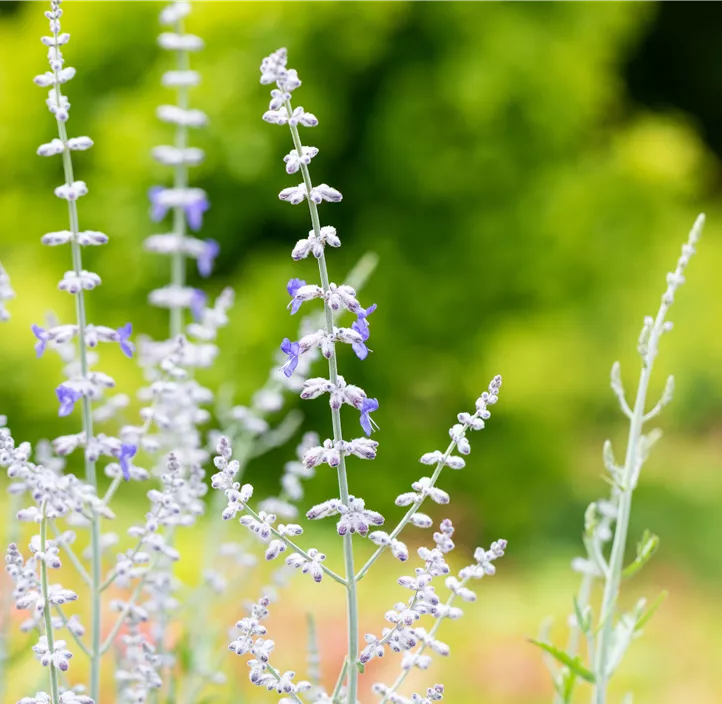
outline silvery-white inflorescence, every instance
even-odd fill
[[[68,205],[68,229],[48,233],[40,239],[45,246],[70,248],[71,267],[61,278],[57,288],[75,297],[76,320],[65,325],[50,317],[44,325],[33,324],[36,356],[41,357],[47,349],[57,352],[63,361],[66,380],[56,388],[60,416],[69,416],[79,402],[82,410],[82,430],[56,438],[51,445],[39,444],[34,452],[26,442],[17,446],[5,429],[1,464],[7,468],[13,493],[31,500],[17,512],[19,520],[38,523],[41,531],[30,540],[30,558],[26,561],[15,546],[8,555],[9,571],[15,583],[16,606],[32,611],[30,620],[41,634],[33,652],[49,673],[50,693],[39,692],[27,701],[78,702],[97,701],[100,690],[101,633],[100,564],[103,542],[100,531],[100,519],[114,517],[105,500],[98,497],[96,463],[104,455],[118,468],[117,481],[130,478],[129,459],[136,450],[118,438],[97,432],[95,424],[124,406],[127,400],[123,395],[106,399],[106,393],[116,385],[110,376],[93,368],[98,356],[94,349],[101,343],[115,343],[128,358],[134,354],[130,322],[117,328],[88,322],[85,293],[102,284],[99,275],[82,267],[82,248],[105,245],[109,238],[102,232],[80,229],[78,200],[88,194],[88,184],[75,178],[72,153],[89,149],[94,144],[88,136],[68,137],[67,128],[71,105],[62,88],[75,76],[75,69],[66,66],[62,51],[71,37],[61,29],[61,0],[53,0],[45,13],[51,32],[40,40],[47,47],[49,70],[35,77],[35,84],[48,90],[47,107],[56,120],[57,136],[37,148],[38,155],[45,157],[61,156],[64,180],[53,192]],[[85,628],[76,617],[67,619],[61,609],[63,602],[77,599],[77,594],[49,582],[48,570],[61,568],[59,554],[62,549],[92,590],[89,644],[84,643]],[[63,689],[59,676],[69,668],[73,652],[66,646],[69,641],[90,658],[90,697]],[[71,548],[76,535],[72,530],[61,532],[54,523],[60,517],[71,527],[90,528],[90,574]],[[77,449],[84,451],[85,481],[65,471],[66,458]],[[56,638],[56,631],[66,630],[68,638]],[[99,417],[94,417],[94,403]],[[51,527],[55,535],[47,536]]]
[[[174,565],[180,556],[171,545],[175,528],[191,526],[204,511],[203,497],[207,490],[202,465],[209,459],[202,428],[212,417],[207,407],[214,402],[214,393],[194,379],[194,369],[211,367],[218,354],[216,340],[219,329],[228,324],[228,311],[233,304],[234,292],[227,288],[211,303],[203,290],[187,285],[186,260],[194,259],[200,276],[205,278],[211,275],[219,249],[217,242],[189,236],[188,229],[199,231],[210,204],[204,191],[188,185],[190,168],[203,162],[204,155],[201,149],[189,146],[189,128],[206,124],[201,111],[189,109],[189,89],[199,83],[200,75],[189,68],[190,54],[204,48],[202,39],[183,30],[192,5],[187,2],[175,2],[161,11],[160,22],[164,29],[158,40],[161,47],[172,54],[176,68],[163,74],[162,85],[175,91],[176,105],[159,107],[158,118],[175,126],[173,144],[156,147],[151,154],[156,161],[173,169],[173,183],[171,187],[157,186],[150,188],[151,220],[162,223],[171,214],[171,232],[150,235],[145,241],[145,250],[170,257],[171,283],[150,293],[149,303],[170,310],[170,336],[159,341],[142,338],[139,343],[139,358],[149,384],[138,393],[143,405],[140,424],[123,426],[121,433],[125,446],[141,449],[153,457],[153,472],[160,476],[163,491],[152,490],[147,494],[153,507],[145,526],[131,527],[130,536],[137,538],[140,555],[156,552],[151,569],[141,573],[131,571],[138,554],[134,551],[118,554],[118,567],[125,566],[132,577],[145,624],[142,628],[135,609],[121,609],[131,635],[123,636],[124,650],[118,675],[123,701],[138,702],[162,685],[163,678],[174,666],[175,656],[166,643],[168,626],[179,605]],[[140,667],[149,648],[159,650]],[[191,312],[191,322],[184,320],[186,310]],[[166,516],[165,507],[173,507]]]
[[[449,649],[434,637],[442,619],[459,616],[461,611],[450,603],[457,597],[471,601],[473,594],[466,585],[469,580],[494,573],[493,561],[503,555],[507,542],[498,540],[489,551],[477,550],[475,563],[445,581],[451,597],[443,605],[435,595],[431,580],[450,572],[443,555],[453,548],[453,525],[446,519],[434,535],[436,548],[418,550],[426,567],[417,569],[415,577],[401,577],[399,584],[415,592],[406,604],[399,602],[386,618],[394,625],[380,636],[367,635],[367,647],[359,654],[356,585],[387,547],[401,563],[409,559],[409,549],[398,537],[407,523],[430,528],[433,519],[417,511],[427,497],[440,504],[449,503],[449,495],[435,485],[443,468],[463,469],[470,447],[466,431],[482,429],[501,388],[501,377],[495,377],[478,400],[474,414],[463,413],[449,432],[451,443],[445,452],[429,452],[420,459],[423,464],[436,466],[432,474],[413,483],[413,491],[398,496],[397,505],[410,507],[401,522],[391,531],[376,530],[384,524],[384,517],[349,492],[344,460],[351,455],[364,460],[374,460],[379,444],[369,437],[377,427],[371,415],[379,407],[378,401],[338,373],[337,344],[348,344],[360,360],[368,358],[369,318],[377,306],[362,306],[353,287],[329,281],[326,262],[326,247],[340,247],[341,241],[335,228],[321,223],[318,207],[322,202],[340,202],[342,193],[327,184],[313,186],[308,168],[319,149],[301,144],[299,126],[313,127],[319,123],[314,115],[291,105],[292,94],[301,84],[296,71],[287,67],[287,50],[281,49],[262,60],[261,84],[275,84],[264,121],[290,127],[294,147],[284,159],[287,174],[301,173],[302,183],[282,190],[279,198],[294,205],[308,203],[313,229],[293,247],[292,258],[298,262],[312,255],[318,262],[320,283],[294,278],[287,283],[290,314],[296,314],[305,302],[321,299],[325,317],[318,329],[311,329],[296,340],[284,339],[280,348],[286,356],[283,373],[291,379],[307,354],[319,352],[328,360],[329,375],[304,379],[301,389],[301,399],[328,398],[332,415],[333,437],[307,447],[301,457],[304,468],[311,471],[324,464],[338,471],[339,495],[312,507],[305,516],[310,520],[335,517],[338,534],[344,537],[345,579],[325,566],[325,556],[312,548],[304,552],[289,539],[303,531],[297,524],[275,526],[276,516],[273,512],[254,513],[248,506],[253,488],[236,481],[230,454],[217,465],[222,471],[214,477],[214,486],[225,491],[228,503],[223,517],[228,518],[241,514],[241,523],[268,542],[267,559],[292,550],[286,561],[319,581],[328,575],[348,588],[349,628],[347,666],[340,676],[336,690],[331,697],[318,687],[312,692],[312,701],[357,701],[358,671],[373,657],[382,656],[386,646],[405,653],[401,675],[392,686],[376,685],[375,690],[387,701],[441,701],[443,685],[430,686],[425,696],[416,694],[410,700],[396,693],[411,667],[428,667],[427,648],[446,655]],[[368,538],[379,547],[359,572],[354,573],[352,534]],[[364,436],[347,440],[342,435],[341,410],[345,405],[357,410]],[[414,625],[416,620],[430,613],[437,621],[428,633]],[[356,318],[349,327],[338,326],[335,319],[346,311]]]

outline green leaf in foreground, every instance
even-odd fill
[[[550,644],[541,642],[534,639],[527,639],[532,643],[551,655],[562,664],[569,668],[571,672],[590,683],[595,683],[595,679],[594,675],[591,671],[584,667],[579,657],[572,657],[567,653]]]
[[[640,632],[649,621],[670,593],[665,589],[650,606],[648,610],[640,617],[635,626],[635,632]]]

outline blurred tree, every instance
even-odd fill
[[[242,402],[263,379],[276,346],[296,325],[284,313],[286,279],[311,274],[312,264],[294,265],[289,256],[291,245],[308,230],[307,212],[278,202],[275,193],[289,184],[280,159],[290,148],[288,132],[260,122],[267,94],[256,82],[260,58],[283,44],[304,80],[300,102],[322,120],[320,129],[305,134],[321,151],[313,165],[314,177],[341,189],[346,200],[321,212],[347,244],[329,263],[336,280],[369,248],[381,254],[381,263],[362,300],[379,303],[371,343],[375,352],[364,362],[343,358],[342,372],[380,399],[381,450],[372,472],[360,467],[350,476],[354,492],[378,497],[371,507],[394,515],[390,499],[420,475],[417,457],[446,443],[446,430],[497,371],[505,375],[504,392],[487,429],[478,439],[466,470],[443,479],[460,520],[471,513],[487,539],[501,534],[531,551],[563,536],[576,541],[584,503],[603,491],[597,454],[603,439],[623,427],[605,380],[613,359],[621,357],[626,380],[637,378],[634,344],[643,315],[651,311],[681,242],[699,209],[710,205],[717,164],[685,117],[640,109],[628,97],[621,72],[655,9],[651,5],[611,3],[359,3],[287,4],[198,2],[188,28],[204,37],[208,47],[194,62],[204,81],[191,100],[211,115],[211,129],[192,138],[209,153],[196,184],[208,190],[213,205],[203,233],[220,241],[224,252],[213,286],[233,285],[239,296],[220,362],[207,382],[230,381]],[[68,90],[74,105],[71,132],[92,135],[97,147],[78,158],[78,172],[92,192],[81,204],[82,222],[111,236],[111,245],[88,261],[105,281],[91,303],[107,319],[152,334],[168,322],[143,304],[148,291],[168,278],[162,262],[139,253],[142,238],[154,230],[147,216],[146,189],[168,177],[149,160],[150,147],[170,140],[169,129],[154,119],[154,107],[165,99],[158,83],[167,58],[156,47],[156,3],[68,3],[65,19],[74,38],[66,55],[79,74]],[[33,360],[29,325],[51,307],[68,316],[71,303],[52,290],[65,265],[62,254],[39,247],[40,234],[63,227],[65,212],[50,190],[59,180],[59,165],[34,157],[35,146],[51,137],[53,126],[31,74],[43,70],[42,15],[36,3],[23,3],[0,14],[0,209],[3,213],[0,254],[18,293],[11,323],[2,329],[3,407],[19,437],[31,439],[71,429],[73,419],[57,420],[53,395],[57,370]],[[678,398],[661,423],[672,430],[666,453],[653,460],[639,511],[685,556],[689,511],[698,517],[693,527],[722,535],[722,523],[711,508],[722,496],[722,482],[710,479],[705,491],[675,492],[691,473],[708,478],[719,464],[710,452],[721,409],[720,327],[713,325],[722,288],[719,221],[711,212],[711,225],[674,314],[681,330],[666,340],[659,385],[667,368],[678,374]],[[138,374],[110,353],[104,362],[124,390],[136,383]],[[321,402],[304,406],[310,428],[328,426],[327,408]],[[286,452],[266,461],[258,483],[275,481]],[[322,472],[309,500],[328,498],[334,481]],[[675,458],[691,462],[680,480]],[[707,568],[722,570],[719,554]]]

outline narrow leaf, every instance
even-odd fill
[[[562,664],[569,668],[569,670],[589,683],[595,683],[595,676],[591,671],[584,667],[579,657],[572,658],[569,654],[550,644],[541,642],[533,639],[527,639],[532,643],[551,655]]]
[[[634,629],[636,632],[640,632],[649,621],[670,593],[665,589],[650,606],[648,610],[638,619]]]
[[[576,597],[574,597],[573,601],[575,613],[576,618],[578,627],[585,636],[588,635],[590,625],[588,622],[588,620],[582,612]]]
[[[659,544],[659,537],[646,529],[643,535],[637,546],[637,556],[635,560],[623,570],[622,575],[623,579],[627,579],[631,577],[644,567],[650,560],[657,551]]]

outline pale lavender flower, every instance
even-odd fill
[[[59,416],[67,416],[73,411],[75,403],[82,398],[82,394],[64,383],[56,388],[56,394],[60,405],[58,413]]]
[[[200,289],[194,289],[192,295],[189,307],[191,311],[193,318],[196,322],[200,322],[202,320],[203,312],[205,308],[207,300],[207,294]]]
[[[44,635],[39,637],[39,641],[32,649],[40,663],[45,667],[51,665],[64,672],[69,669],[69,662],[72,657],[72,653],[66,648],[67,643],[63,640],[56,640],[52,652],[48,646],[48,639]]]
[[[202,277],[207,278],[212,272],[215,260],[220,252],[220,248],[217,242],[212,239],[206,239],[202,250],[197,257],[197,265],[199,273]],[[194,229],[199,229],[200,225]]]
[[[314,147],[304,147],[302,149],[302,154],[300,157],[296,149],[291,150],[288,155],[285,156],[283,160],[286,164],[286,172],[289,174],[293,174],[299,171],[302,165],[309,165],[313,157],[317,155],[319,150]]]
[[[369,339],[370,331],[367,319],[377,308],[376,303],[366,309],[362,309],[357,312],[357,320],[352,324],[352,328],[361,334],[364,342]]]
[[[132,333],[132,324],[129,322],[122,327],[117,329],[117,339],[122,351],[127,357],[132,358],[135,348],[134,344],[130,340],[130,336]]]
[[[373,420],[369,414],[379,409],[379,403],[377,399],[373,399],[366,398],[363,401],[359,409],[361,413],[360,418],[360,424],[365,433],[370,436],[374,429],[378,429],[378,425]]]
[[[182,208],[184,212],[189,226],[194,230],[199,230],[202,226],[204,213],[210,208],[210,204],[204,191],[198,188],[166,188],[162,186],[154,186],[147,192],[151,203],[151,220],[160,221],[165,217],[170,209],[177,208]]]
[[[118,457],[123,476],[126,481],[130,481],[131,465],[131,461],[137,452],[137,447],[131,444],[123,443],[120,450]]]
[[[36,357],[41,357],[47,346],[48,341],[50,338],[46,330],[35,324],[31,324],[31,330],[38,341],[35,345]]]
[[[282,369],[286,377],[290,377],[296,369],[299,361],[300,347],[299,342],[292,342],[287,338],[284,339],[280,347],[281,351],[288,356],[288,358]]]

